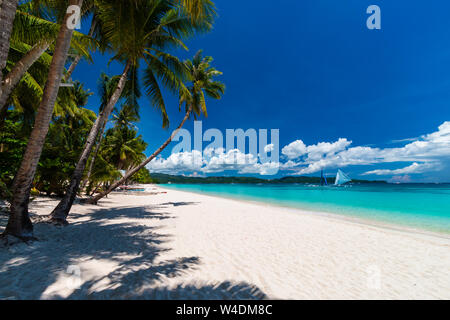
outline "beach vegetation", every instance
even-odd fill
[[[224,91],[224,86],[212,79],[221,74],[210,65],[212,58],[202,56],[200,51],[192,60],[181,61],[173,52],[187,49],[185,40],[211,30],[216,14],[214,3],[209,0],[74,0],[62,1],[42,0],[16,1],[10,0],[1,2],[0,77],[1,82],[0,99],[0,195],[10,203],[10,215],[4,234],[26,240],[33,239],[33,226],[28,210],[31,195],[41,194],[62,197],[61,203],[49,214],[48,222],[64,224],[76,197],[85,194],[92,196],[95,202],[123,183],[149,183],[154,181],[145,166],[170,143],[172,137],[149,158],[145,154],[148,145],[138,131],[141,96],[148,98],[151,106],[161,115],[163,129],[170,126],[163,91],[179,97],[179,105],[173,106],[186,115],[178,129],[190,118],[207,115],[205,97],[220,98]],[[72,80],[73,73],[82,59],[94,64],[93,51],[109,57],[111,62],[122,64],[124,70],[118,75],[100,74],[101,105],[96,107],[89,104],[90,91],[84,88],[84,84]],[[81,15],[81,23],[90,22],[87,34],[73,28],[74,14]]]

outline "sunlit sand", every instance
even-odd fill
[[[73,208],[68,227],[60,228],[44,224],[35,224],[35,234],[39,241],[29,244],[19,244],[0,250],[0,298],[5,299],[227,299],[356,299],[450,299],[450,239],[443,236],[390,229],[308,212],[225,199],[150,186],[147,193],[125,194],[115,193],[96,206],[76,204]],[[32,203],[31,210],[35,214],[48,214],[58,201],[41,198]],[[6,217],[1,215],[0,232],[6,224]]]

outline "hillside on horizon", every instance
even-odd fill
[[[179,184],[229,184],[233,183],[238,184],[293,184],[297,183],[302,184],[320,184],[321,177],[295,176],[290,176],[274,179],[265,179],[252,177],[228,176],[194,177],[179,175],[173,175],[158,173],[151,173],[152,180],[158,184],[166,184],[170,183]],[[351,181],[354,183],[378,183],[387,184],[387,181],[377,180],[358,180],[356,179]],[[333,184],[336,177],[327,177],[328,183]]]

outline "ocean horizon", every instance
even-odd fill
[[[394,225],[428,231],[450,234],[450,184],[352,184],[339,187],[333,186],[323,186],[311,184],[187,184],[163,184],[164,187],[239,200],[254,201],[274,205],[316,212],[336,214],[341,216]]]

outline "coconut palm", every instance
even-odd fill
[[[136,72],[131,72],[130,80],[126,82],[121,98],[125,100],[130,113],[138,114],[139,105],[138,100],[141,96],[140,88],[139,88],[136,77]],[[119,76],[114,77],[110,77],[103,73],[100,77],[99,86],[99,94],[101,98],[100,112],[102,112],[109,101],[115,89],[120,78]],[[90,161],[86,177],[82,185],[81,189],[85,188],[90,179],[95,161],[97,157],[102,140],[107,121],[105,121],[98,135],[98,141]]]
[[[139,115],[136,111],[134,107],[126,104],[124,105],[123,105],[121,109],[114,114],[113,115],[113,121],[115,125],[115,126],[122,127],[135,127],[134,123],[138,122],[140,119]]]
[[[50,50],[58,33],[60,26],[56,23],[32,15],[34,8],[31,2],[19,5],[16,14],[13,30],[11,37],[11,48],[10,53],[21,54],[20,59],[14,60],[14,65],[8,68],[8,72],[5,76],[1,85],[0,104],[0,114],[8,107],[7,101],[12,91],[33,64],[43,57],[44,53],[50,48]],[[72,52],[76,53],[81,57],[85,57],[90,60],[89,49],[92,49],[93,42],[89,38],[75,31],[71,46]],[[9,65],[11,59],[7,59]]]
[[[147,147],[147,144],[143,141],[142,136],[137,134],[137,131],[127,126],[118,125],[107,131],[105,138],[102,152],[107,155],[108,162],[114,165],[119,170],[127,170],[134,166],[138,165],[146,158],[143,153]]]
[[[192,19],[196,20],[200,20],[208,16],[214,16],[216,15],[214,3],[210,0],[179,0],[180,4],[189,12]]]
[[[213,17],[209,15],[201,19],[193,19],[184,7],[178,6],[176,0],[132,0],[128,1],[114,0],[96,0],[96,15],[102,31],[103,40],[114,53],[114,59],[125,64],[124,70],[118,82],[117,86],[108,103],[95,122],[68,189],[65,196],[51,214],[51,222],[64,225],[78,190],[87,162],[100,130],[109,117],[121,95],[130,71],[136,76],[140,63],[144,60],[146,76],[144,84],[153,106],[161,112],[163,120],[163,127],[169,125],[164,101],[158,79],[163,83],[165,87],[176,93],[186,91],[183,81],[185,74],[185,69],[180,61],[175,57],[163,51],[170,47],[186,48],[182,41],[198,32],[203,32],[211,30]]]
[[[193,113],[197,116],[203,115],[207,116],[207,112],[205,95],[214,99],[220,99],[225,91],[225,85],[213,79],[223,73],[211,67],[212,57],[202,57],[202,51],[198,51],[192,60],[187,60],[183,63],[188,72],[191,83],[188,88],[188,92],[183,91],[180,96],[180,109],[184,104],[186,112],[185,116],[181,123],[172,133],[168,140],[165,141],[162,146],[143,162],[125,174],[123,178],[111,185],[108,189],[89,200],[89,203],[97,203],[100,199],[104,197],[131,178],[135,174],[159,155],[171,142],[178,132]]]
[[[31,129],[34,120],[36,110],[41,100],[48,70],[51,63],[52,57],[48,53],[44,53],[23,75],[20,80],[11,92],[5,106],[0,113],[0,128],[2,127],[6,119],[8,107],[13,106],[13,108],[19,112],[24,114],[25,118],[32,121],[29,125]],[[15,66],[23,58],[24,54],[22,50],[14,45],[10,49],[6,69],[4,69],[8,75]],[[27,131],[27,137],[31,131]],[[28,50],[27,46],[24,51]]]
[[[137,165],[146,158],[144,152],[147,146],[141,136],[137,136],[135,122],[139,121],[139,117],[134,107],[127,105],[123,105],[123,107],[113,115],[113,119],[114,127],[106,132],[101,144],[97,143],[97,149],[101,148],[93,157],[90,164],[90,171],[89,178],[90,184],[86,191],[88,195],[92,190],[95,194],[97,188],[93,187],[101,182],[112,182],[122,175],[116,176],[115,172],[119,170],[128,170],[132,167]],[[108,172],[113,173],[113,175],[107,175]]]
[[[32,0],[28,3],[31,8],[30,13],[37,15],[40,17],[44,17],[48,20],[53,20],[60,21],[64,16],[67,9],[67,2],[56,0]],[[95,32],[98,32],[98,26],[95,17],[95,0],[84,0],[81,9],[83,23],[87,19],[92,16],[90,30],[87,37],[92,37]],[[63,77],[63,82],[67,82],[71,76],[78,64],[85,55],[79,52],[72,52],[73,59],[66,73]],[[92,51],[95,48],[91,47]]]
[[[63,81],[66,82],[70,79],[75,69],[78,65],[82,58],[87,56],[81,54],[77,54],[67,71],[63,78]],[[97,21],[94,14],[94,16],[91,22],[91,26],[88,35],[88,37],[93,37],[95,32],[97,28],[98,29]]]
[[[20,167],[15,177],[13,187],[13,198],[11,203],[9,220],[3,235],[11,235],[25,240],[33,237],[33,227],[29,217],[28,208],[29,198],[33,180],[35,175],[38,163],[49,127],[59,88],[72,37],[73,31],[69,26],[69,21],[72,17],[72,13],[66,13],[61,25],[59,33],[56,41],[54,53],[48,74],[47,82],[43,94],[43,98],[39,106],[33,130],[29,139],[25,153]],[[69,0],[67,4],[81,7],[84,0]]]
[[[24,114],[24,120],[27,119],[26,123],[29,128],[31,128],[35,119],[36,111],[41,101],[47,77],[47,72],[51,63],[52,57],[45,52],[28,70],[13,90],[8,100],[7,105]],[[73,95],[71,95],[72,88],[63,88],[59,90],[53,113],[56,116],[60,116],[66,113],[72,117],[77,106],[73,102]],[[17,61],[21,59],[22,53],[15,50],[10,50],[8,61],[7,71],[15,66]],[[4,108],[0,115],[0,129],[5,121],[7,108]],[[30,134],[31,130],[26,130],[27,136]],[[79,85],[76,81],[75,87]]]
[[[67,104],[67,111],[64,110],[61,114],[54,113],[48,134],[46,140],[33,184],[39,191],[49,194],[63,195],[72,171],[77,162],[79,153],[82,149],[87,135],[96,117],[94,112],[84,108],[88,101],[89,96],[92,94],[84,89],[82,84],[76,81],[73,88],[65,88],[66,93],[60,100],[61,105]]]

